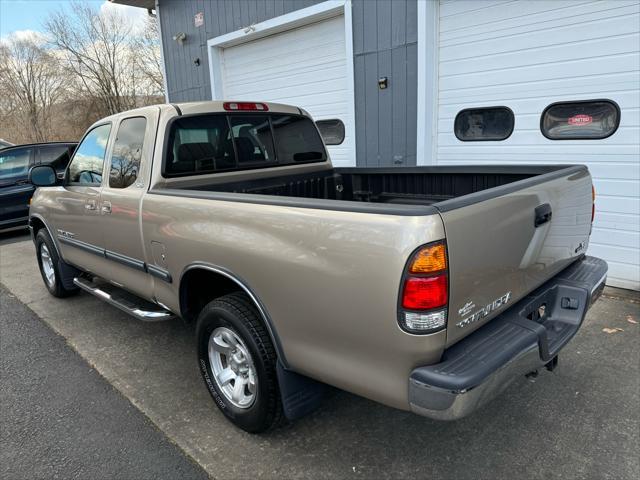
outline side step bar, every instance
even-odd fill
[[[93,280],[83,277],[75,277],[73,283],[81,289],[99,298],[142,321],[151,322],[170,320],[175,318],[174,314],[158,305],[140,298],[107,282],[101,281],[97,279]]]

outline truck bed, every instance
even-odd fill
[[[438,210],[445,211],[489,198],[501,195],[559,177],[585,168],[571,165],[509,166],[456,166],[401,168],[330,168],[303,174],[287,175],[280,174],[261,178],[205,183],[197,185],[174,183],[168,190],[182,190],[181,195],[189,192],[189,196],[207,196],[205,192],[234,193],[231,197],[211,196],[218,199],[233,199],[247,202],[251,197],[259,204],[267,197],[281,197],[318,200],[330,200],[342,202],[355,202],[380,205],[380,209],[372,210],[378,213],[418,212],[418,210],[393,208],[385,209],[382,205],[397,206],[437,206]],[[301,206],[321,208],[328,208],[327,202],[304,202]],[[160,190],[151,193],[165,193]]]

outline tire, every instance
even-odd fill
[[[238,427],[250,433],[259,433],[278,427],[283,421],[283,412],[276,371],[277,355],[260,315],[251,300],[243,293],[232,293],[212,301],[204,307],[198,317],[196,329],[198,364],[205,383],[216,405],[227,418]],[[228,379],[236,373],[228,370],[239,372],[233,380]],[[241,393],[236,394],[236,386]],[[250,386],[253,379],[253,392]]]
[[[68,266],[59,258],[52,239],[46,229],[40,229],[37,233],[35,238],[36,254],[38,264],[43,281],[50,294],[59,298],[67,297],[77,293],[78,288],[69,288],[69,279],[63,277],[61,273],[61,269],[67,272],[76,270]]]

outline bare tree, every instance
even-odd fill
[[[124,16],[113,10],[101,12],[89,4],[73,1],[70,11],[57,11],[46,22],[46,28],[53,46],[61,51],[69,69],[78,80],[85,94],[92,95],[101,100],[107,113],[112,114],[135,107],[137,96],[148,92],[140,92],[139,75],[136,68],[136,60],[132,45],[132,25]]]
[[[24,141],[47,141],[50,137],[52,126],[52,110],[55,104],[63,98],[69,84],[54,55],[36,38],[19,38],[11,36],[0,44],[0,94],[2,98],[1,111],[3,119],[10,115],[13,122],[20,123],[13,135]]]
[[[134,43],[138,68],[141,74],[148,84],[148,87],[153,90],[153,94],[158,95],[162,95],[164,90],[164,84],[162,71],[162,59],[159,41],[160,34],[158,24],[159,19],[154,16],[150,15],[146,19],[144,29],[140,35],[135,38]]]

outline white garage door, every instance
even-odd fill
[[[640,2],[623,0],[590,2],[562,1],[442,1],[439,6],[439,90],[437,162],[442,164],[465,163],[580,163],[588,165],[594,180],[597,193],[595,222],[588,253],[606,259],[609,264],[609,284],[638,290],[640,284]],[[613,136],[603,140],[548,141],[540,132],[540,114],[553,101],[611,99],[621,107],[620,127]],[[515,114],[515,131],[506,141],[459,142],[453,134],[453,124],[456,114],[463,108],[499,105],[509,106]]]
[[[339,118],[345,124],[346,138],[341,145],[328,147],[334,166],[356,166],[353,154],[354,134],[353,120],[349,102],[353,102],[348,85],[344,17],[340,16],[224,49],[222,53],[222,71],[223,93],[225,99],[257,101],[270,101],[296,105],[308,111],[316,120]]]

